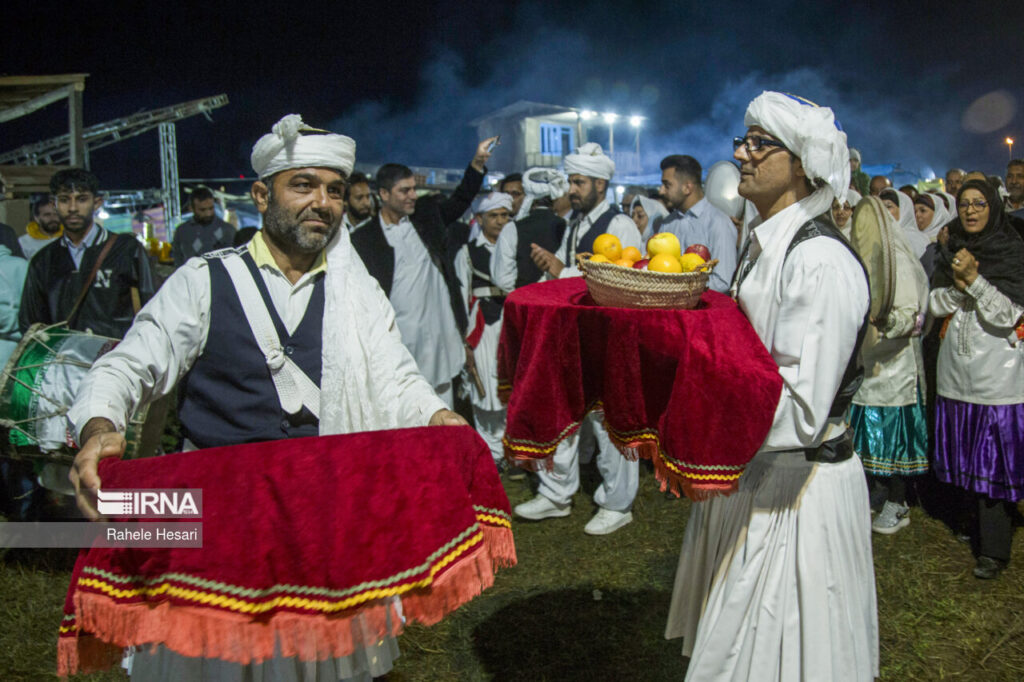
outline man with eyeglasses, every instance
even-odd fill
[[[835,226],[820,218],[836,197],[843,202],[851,177],[846,139],[831,110],[784,93],[764,92],[750,103],[745,116],[746,134],[734,142],[741,175],[739,194],[753,203],[758,213],[731,291],[778,366],[784,384],[770,433],[742,476],[737,493],[694,504],[682,548],[666,633],[667,638],[684,637],[683,654],[690,657],[686,680],[869,680],[878,675],[878,634],[868,495],[860,459],[854,456],[843,414],[859,383],[857,349],[868,318],[869,290],[863,266]]]
[[[700,163],[693,157],[686,155],[670,155],[661,161],[662,182],[659,192],[671,213],[656,226],[657,232],[671,232],[678,238],[683,249],[696,244],[703,244],[719,262],[712,272],[709,281],[710,288],[723,293],[727,292],[736,267],[736,228],[726,214],[714,206],[705,198],[701,182],[702,172]]]

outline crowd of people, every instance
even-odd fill
[[[615,201],[613,160],[591,141],[565,157],[563,170],[536,167],[505,176],[487,191],[483,186],[494,138],[480,143],[451,195],[422,192],[409,166],[386,162],[372,178],[354,171],[355,142],[310,128],[296,115],[285,116],[253,149],[253,199],[264,220],[261,231],[240,231],[217,217],[215,196],[201,187],[190,195],[191,218],[174,231],[174,273],[157,288],[150,260],[138,239],[106,230],[92,218],[103,203],[99,180],[85,169],[60,170],[51,177],[50,195],[36,200],[23,236],[0,232],[0,366],[32,324],[58,324],[124,340],[95,364],[68,415],[80,450],[71,474],[85,515],[95,517],[96,461],[123,452],[125,422],[138,407],[176,391],[185,449],[378,428],[473,422],[501,471],[522,478],[504,459],[505,410],[497,390],[497,352],[504,300],[513,290],[544,280],[580,276],[577,260],[605,232],[640,250],[655,232],[672,232],[684,248],[703,243],[718,261],[708,286],[734,297],[778,365],[784,388],[770,433],[741,480],[739,493],[695,505],[685,534],[666,635],[684,638],[690,679],[758,679],[758,666],[795,680],[801,667],[834,671],[829,679],[870,679],[879,668],[870,531],[892,534],[907,526],[915,482],[930,475],[960,491],[956,532],[977,545],[976,577],[995,579],[1008,563],[1018,502],[1024,494],[1024,160],[1010,161],[1005,180],[952,168],[942,190],[894,189],[886,176],[867,177],[829,109],[771,91],[752,100],[734,147],[745,211],[731,216],[705,195],[701,162],[683,153],[664,157],[660,188],[630,187]],[[630,523],[641,470],[615,447],[597,411],[536,472],[536,496],[513,510],[519,518],[536,521],[567,516],[580,483],[579,463],[594,456],[602,480],[593,497],[598,510],[582,530],[592,536],[613,533]],[[875,281],[856,252],[861,225],[872,223],[891,249],[890,304],[883,317],[872,317]],[[136,654],[138,670],[185,664],[163,651]],[[24,491],[29,472],[5,462],[6,487]],[[793,542],[796,554],[774,551]]]

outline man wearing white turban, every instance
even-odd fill
[[[477,236],[461,248],[455,258],[455,268],[461,286],[462,298],[469,311],[469,324],[466,337],[479,385],[473,380],[469,385],[475,428],[490,448],[495,464],[504,468],[504,447],[502,442],[505,426],[506,408],[498,398],[497,375],[497,353],[500,336],[502,309],[507,291],[493,283],[490,271],[499,235],[507,228],[514,208],[514,198],[508,193],[494,192],[483,198],[475,212],[481,228]]]
[[[507,292],[538,281],[546,274],[536,266],[531,257],[531,245],[535,244],[553,253],[561,243],[566,227],[566,221],[572,210],[568,194],[569,185],[564,175],[555,168],[531,168],[523,175],[522,182],[526,197],[521,208],[527,214],[505,225],[499,236],[491,262],[491,273],[494,283]]]
[[[811,679],[865,681],[878,675],[877,624],[868,496],[860,459],[855,457],[843,415],[858,384],[857,350],[869,307],[868,281],[858,258],[834,226],[816,218],[828,210],[834,197],[845,200],[850,174],[846,140],[830,110],[786,94],[766,91],[751,102],[745,115],[746,135],[735,140],[735,157],[741,164],[740,194],[754,203],[759,213],[732,289],[738,303],[778,365],[784,384],[770,433],[742,476],[737,493],[694,504],[683,544],[665,636],[684,637],[683,654],[690,657],[686,680],[778,681]]]
[[[531,245],[531,256],[537,267],[553,277],[581,276],[574,259],[577,253],[592,252],[595,238],[604,232],[617,236],[624,247],[633,246],[642,250],[640,235],[632,220],[605,199],[608,184],[614,173],[615,165],[597,143],[588,143],[564,159],[570,187],[568,193],[574,214],[556,255],[535,243]],[[632,521],[631,507],[637,491],[639,474],[638,462],[625,459],[610,440],[599,413],[591,412],[579,430],[592,430],[598,444],[597,465],[604,479],[593,496],[599,512],[585,525],[584,532],[593,535],[609,534]],[[553,469],[538,471],[539,491],[533,499],[517,506],[514,511],[518,516],[533,520],[569,516],[572,497],[579,488],[579,465],[580,435],[578,431],[560,443],[553,457]]]
[[[179,415],[188,448],[427,425],[466,424],[462,418],[448,410],[419,372],[396,330],[394,311],[351,247],[348,230],[341,230],[345,182],[354,164],[355,142],[349,138],[306,127],[298,115],[288,115],[253,148],[252,165],[259,178],[250,192],[265,224],[248,245],[193,258],[175,272],[140,313],[122,342],[98,361],[84,380],[69,416],[83,445],[75,460],[71,475],[83,514],[96,519],[95,494],[99,487],[97,460],[123,453],[125,423],[138,407],[168,394],[178,385]],[[304,679],[304,667],[292,659],[277,658],[249,666],[181,656],[162,647],[134,651],[130,673],[140,679]],[[315,663],[317,680],[353,676],[362,679],[387,673],[398,651],[390,637],[344,657]]]

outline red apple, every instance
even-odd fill
[[[684,253],[694,253],[700,256],[706,262],[711,261],[711,253],[707,246],[700,244],[694,244],[685,249]]]
[[[633,263],[632,267],[635,269],[642,269],[640,270],[646,269],[649,259],[644,258]]]

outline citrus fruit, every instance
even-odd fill
[[[607,257],[602,254],[593,254],[588,260],[589,262],[600,263],[609,263],[611,262]]]
[[[652,257],[646,267],[650,271],[670,273],[682,273],[682,267],[678,259],[670,255],[662,253]]]
[[[691,272],[697,269],[706,262],[701,256],[695,253],[686,253],[679,257],[679,261],[683,272]]]
[[[632,267],[634,261],[626,258],[621,258],[614,261],[614,264],[618,266],[628,267]]]
[[[621,257],[629,260],[635,262],[641,259],[642,255],[640,251],[636,247],[630,246],[623,249]]]
[[[605,233],[598,236],[594,241],[593,249],[595,254],[600,254],[605,256],[611,261],[618,260],[622,255],[622,246],[620,240],[615,236],[609,233]]]

